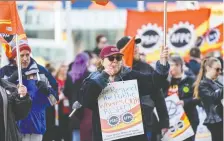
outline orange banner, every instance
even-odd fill
[[[197,37],[202,35],[208,30],[209,26],[209,18],[211,10],[206,8],[202,8],[204,9],[194,10],[181,11],[169,12],[167,14],[167,45],[172,51],[180,53],[183,57],[190,49],[190,48],[194,47]],[[160,47],[163,46],[163,12],[153,12],[149,11],[143,12],[128,10],[127,19],[127,23],[125,33],[126,36],[139,36],[142,40],[140,49],[144,52],[148,54],[147,59],[149,62],[158,60],[159,58]]]
[[[7,1],[8,2],[1,1],[0,4],[0,33],[12,34],[16,34],[16,27],[17,15],[16,17],[17,12],[16,5],[15,1],[9,1],[11,2]]]
[[[14,1],[7,1],[3,2],[0,2],[0,37],[2,46],[8,58],[11,58],[11,52],[16,45],[16,41],[15,34],[19,35],[18,36],[19,44],[22,43],[27,42],[27,38],[23,28],[22,24],[20,20],[16,6],[16,2]]]
[[[202,53],[202,54],[206,54],[213,51],[221,51],[224,44],[223,37],[224,39],[223,32],[223,28],[224,24],[220,24],[220,25],[214,28],[210,29],[207,33],[202,36],[198,38],[197,46],[201,48],[200,49]]]

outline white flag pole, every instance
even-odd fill
[[[163,43],[162,52],[165,46],[166,48],[166,41],[167,27],[167,1],[164,1],[164,12],[163,19],[164,23],[163,24],[164,28],[163,26],[164,32],[164,36],[163,34],[164,40],[163,38]],[[167,62],[161,62],[163,66],[164,65],[165,67],[166,63]]]
[[[20,52],[18,42],[18,36],[16,33],[15,37],[16,35],[16,50],[17,56],[16,54],[17,60],[18,73],[19,85],[22,85],[22,80],[21,67],[20,54]]]

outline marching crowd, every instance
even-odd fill
[[[16,50],[12,50],[13,58],[9,60],[10,63],[0,69],[0,141],[94,141],[102,141],[102,133],[100,124],[99,111],[97,100],[102,90],[106,87],[108,83],[120,81],[133,80],[137,80],[143,121],[144,134],[117,140],[115,141],[160,141],[162,137],[170,128],[169,117],[166,105],[165,98],[176,93],[180,100],[176,105],[182,105],[189,120],[195,134],[199,123],[199,118],[196,106],[203,107],[207,115],[204,124],[211,133],[212,141],[223,141],[223,108],[222,104],[223,94],[223,61],[222,57],[212,56],[202,56],[199,48],[193,47],[190,51],[190,60],[186,63],[178,53],[169,53],[169,47],[165,47],[161,50],[160,59],[154,65],[146,62],[144,54],[139,53],[140,38],[135,38],[134,58],[132,68],[126,67],[122,61],[123,55],[120,51],[132,38],[124,36],[113,46],[108,45],[107,38],[103,35],[99,35],[96,39],[97,47],[92,51],[86,50],[76,55],[74,61],[69,64],[61,63],[57,70],[51,63],[44,66],[39,65],[31,56],[32,50],[28,44],[20,44],[20,51],[22,79],[22,84],[19,84],[17,67]],[[77,107],[77,102],[80,106],[71,118],[69,116],[73,109]],[[195,141],[195,135],[185,140],[186,141]],[[158,118],[153,109],[156,108],[158,114]]]

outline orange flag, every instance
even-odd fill
[[[124,64],[127,66],[132,68],[133,64],[134,55],[135,43],[135,37],[136,36],[132,37],[132,39],[128,42],[124,48],[122,48],[120,52],[123,54],[124,54],[123,59]]]
[[[109,2],[109,0],[92,0],[92,2],[96,3],[96,4],[104,6],[108,4]]]
[[[3,33],[11,35],[16,34],[24,34],[24,30],[19,17],[15,1],[0,1],[0,33]]]
[[[200,47],[200,49],[202,53],[202,54],[206,54],[213,51],[217,51],[222,50],[222,46],[224,46],[224,38],[223,40],[224,36],[223,29],[224,24],[222,24],[218,25],[218,26],[211,29],[203,36],[198,38],[199,42],[198,40],[198,47]]]
[[[16,34],[16,30],[17,18],[16,14],[18,14],[17,12],[16,5],[15,1],[1,1],[0,4],[0,33],[11,34]]]
[[[19,35],[18,36],[19,43],[24,42],[22,43],[27,43],[27,38],[20,20],[17,9],[15,1],[1,1],[0,4],[0,41],[4,50],[5,50],[6,56],[9,58],[11,58],[11,53],[13,49],[16,45],[15,34]]]
[[[192,47],[194,47],[197,37],[202,35],[208,30],[209,26],[210,9],[205,8],[197,10],[176,11],[167,13],[167,45],[171,50],[171,52],[176,52],[181,54],[179,55],[185,56]],[[127,21],[125,33],[126,36],[139,36],[142,40],[140,48],[142,52],[146,53],[147,57],[147,62],[152,62],[158,60],[160,55],[160,49],[163,44],[163,34],[164,36],[163,27],[163,12],[156,12],[148,11],[142,12],[131,10],[127,10]]]
[[[11,58],[12,54],[12,50],[7,41],[1,36],[0,37],[0,45],[1,43],[3,48],[5,52],[5,53],[8,58]]]

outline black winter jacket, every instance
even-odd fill
[[[150,65],[146,63],[139,60],[134,60],[133,63],[133,68],[132,69],[136,71],[138,71],[142,73],[152,73],[154,70],[154,68]]]
[[[144,96],[141,97],[142,103],[152,103],[154,104],[143,104],[146,105],[145,110],[146,114],[148,111],[148,114],[146,115],[151,116],[146,118],[148,119],[147,126],[147,131],[155,132],[160,133],[162,128],[169,128],[169,118],[165,101],[164,96],[162,89],[161,90],[157,90],[156,95],[157,95],[156,99],[151,99],[155,97],[150,97],[150,95]],[[147,74],[148,73],[152,73],[155,71],[153,67],[151,65],[139,60],[134,60],[132,69],[139,72]],[[162,115],[160,112],[158,114],[160,120],[159,122],[154,112],[152,112],[152,110],[155,106],[157,111],[163,111]],[[156,102],[153,101],[158,101]],[[160,86],[162,86],[161,84]],[[148,107],[146,106],[148,105]]]
[[[16,87],[15,85],[8,82],[6,80],[0,79],[0,92],[3,99],[3,106],[4,124],[8,126],[5,126],[5,140],[3,141],[21,141],[21,139],[16,122],[18,120],[24,119],[28,114],[30,110],[31,106],[31,99],[29,95],[28,94],[24,97],[20,98]]]
[[[85,81],[80,91],[78,99],[79,103],[84,107],[86,107],[92,109],[93,113],[93,118],[92,116],[93,124],[93,135],[94,141],[102,141],[102,133],[100,123],[99,111],[98,106],[98,97],[103,89],[105,88],[108,82],[109,75],[104,72],[96,72],[88,77]],[[160,82],[165,81],[168,74],[169,69],[169,65],[163,66],[157,62],[156,71],[155,71],[151,74],[145,74],[135,71],[123,67],[121,72],[120,73],[115,79],[115,81],[137,80],[139,93],[140,97],[149,95],[154,99],[159,99],[161,98],[157,98],[156,92],[160,87]],[[137,136],[116,140],[117,141],[147,141],[147,137],[145,133],[142,135]],[[143,112],[148,109],[143,108],[149,106],[144,105],[141,99],[141,106],[143,121],[144,130],[146,131],[147,123],[148,122],[149,122],[146,118],[151,116],[149,115],[143,115],[150,112]],[[158,111],[160,114],[167,113],[167,111]],[[164,125],[165,127],[169,127],[169,125]],[[159,103],[159,101],[155,101],[155,103]]]
[[[79,79],[75,81],[75,83],[72,82],[72,79],[70,75],[67,75],[67,78],[65,82],[64,91],[63,91],[65,96],[69,99],[70,107],[72,111],[72,105],[75,101],[79,100],[77,98],[79,90],[81,86],[83,81],[90,73],[91,72],[86,71],[83,76]],[[80,127],[80,121],[74,116],[73,115],[70,125],[72,129],[79,129]],[[81,113],[80,111],[79,113]]]
[[[199,120],[198,113],[196,107],[196,106],[200,104],[200,100],[196,99],[193,98],[193,84],[195,80],[189,76],[183,75],[178,85],[178,93],[180,100],[183,100],[184,102],[184,109],[188,117],[191,124],[197,125],[199,124]],[[170,86],[170,80],[167,81],[166,90],[166,96],[168,96],[168,90]]]
[[[222,84],[217,81],[213,81],[205,77],[204,77],[202,81],[200,82],[199,89],[199,95],[202,102],[202,104],[204,108],[207,115],[206,120],[205,118],[204,124],[211,124],[220,122],[223,120],[223,116],[220,116],[217,112],[215,108],[216,106],[221,104],[221,100],[223,99],[223,84]],[[222,110],[223,112],[223,109]]]

